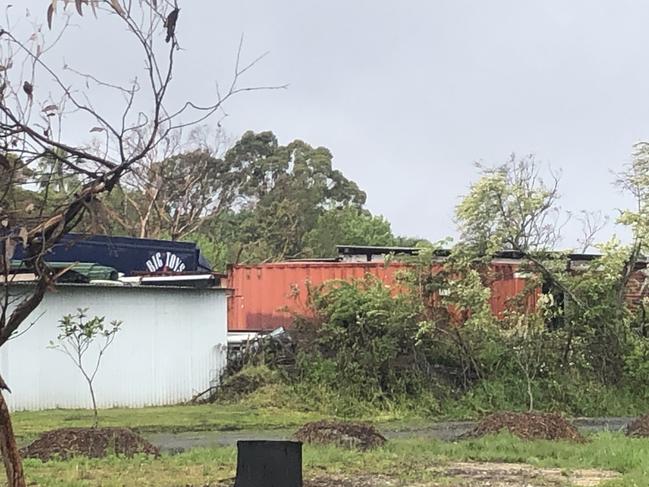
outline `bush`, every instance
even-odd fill
[[[621,259],[614,251],[579,274],[563,276],[581,305],[568,304],[558,313],[553,300],[536,296],[535,309],[529,309],[528,293],[536,293],[537,283],[533,283],[497,317],[493,315],[489,306],[489,270],[479,261],[463,256],[448,260],[441,270],[433,272],[429,261],[403,277],[397,292],[371,276],[354,282],[333,281],[311,290],[309,296],[310,316],[296,317],[295,362],[283,375],[294,398],[303,407],[345,417],[370,416],[380,411],[396,416],[414,413],[427,416],[475,417],[499,410],[536,410],[562,412],[571,415],[635,414],[648,408],[649,398],[644,392],[649,384],[649,340],[634,330],[632,316],[625,305],[620,306],[614,285]]]
[[[649,339],[639,336],[631,335],[629,347],[629,351],[626,355],[624,364],[625,374],[628,378],[630,382],[640,390],[645,390],[649,384]]]
[[[375,403],[393,400],[402,395],[411,396],[420,393],[424,387],[424,379],[420,366],[416,341],[421,308],[407,294],[391,295],[390,289],[381,282],[369,276],[364,280],[352,283],[333,281],[311,292],[309,301],[316,317],[300,320],[299,328],[302,333],[315,338],[309,342],[301,342],[297,368],[299,380],[337,390],[343,390],[350,398]]]

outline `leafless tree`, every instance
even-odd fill
[[[6,344],[39,304],[48,290],[55,285],[58,275],[44,262],[44,254],[64,235],[93,213],[98,201],[117,186],[122,178],[134,172],[178,130],[203,123],[222,114],[224,102],[238,93],[279,87],[242,86],[242,77],[260,58],[246,64],[241,61],[242,49],[240,45],[232,78],[225,89],[217,88],[207,103],[189,99],[175,107],[169,100],[176,58],[180,52],[177,35],[183,24],[177,0],[79,0],[61,2],[51,0],[46,12],[47,26],[34,24],[26,33],[24,18],[13,16],[19,11],[7,4],[0,26],[0,274],[2,278],[0,293],[0,346]],[[138,51],[142,62],[134,63],[125,83],[102,79],[93,73],[92,65],[88,70],[66,64],[61,68],[52,50],[68,33],[72,18],[82,23],[82,32],[92,22],[106,22],[120,41],[129,43],[129,55]],[[25,485],[20,455],[17,450],[6,403],[0,390],[0,447],[10,487]],[[12,259],[18,247],[24,253],[21,265],[34,274],[34,286],[21,288],[19,293],[14,285],[16,266]],[[92,62],[97,63],[105,56],[119,56],[107,42],[107,52],[94,51]],[[108,96],[111,101],[111,113],[97,109]],[[79,127],[84,127],[91,142],[79,142]],[[68,3],[77,10],[64,11]],[[200,8],[192,3],[187,8]]]
[[[198,230],[208,219],[216,217],[231,206],[237,198],[238,188],[243,182],[240,168],[226,158],[220,157],[226,140],[225,134],[219,130],[214,137],[201,126],[191,132],[185,141],[181,132],[173,133],[156,150],[149,153],[144,161],[123,178],[113,200],[104,202],[103,209],[111,223],[104,227],[113,228],[118,225],[120,232],[146,238],[163,238],[180,239]]]
[[[585,253],[595,244],[597,236],[606,226],[610,219],[600,211],[593,212],[584,210],[581,210],[578,220],[581,224],[581,236],[577,239],[581,252]]]
[[[512,155],[508,163],[500,168],[505,187],[510,191],[498,191],[494,192],[501,217],[506,224],[510,226],[510,231],[506,233],[506,243],[514,249],[522,252],[545,251],[554,249],[561,239],[562,215],[558,206],[559,194],[558,188],[560,177],[550,171],[550,180],[548,184],[541,176],[539,164],[533,156],[529,156],[519,159]]]

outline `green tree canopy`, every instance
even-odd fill
[[[388,221],[364,208],[366,195],[357,184],[333,166],[333,154],[326,147],[314,147],[298,139],[282,146],[273,133],[248,131],[220,157],[203,144],[178,152],[178,140],[172,140],[164,146],[174,150],[154,154],[123,178],[119,186],[102,201],[102,206],[81,230],[149,238],[196,240],[217,269],[231,262],[262,262],[296,258],[329,257],[336,255],[336,244],[371,245],[413,245],[418,241],[395,237]],[[44,178],[75,184],[75,180],[60,172],[56,161],[42,163]],[[44,190],[55,192],[59,186],[49,183]]]
[[[355,245],[392,246],[398,244],[398,240],[393,234],[390,223],[383,217],[373,215],[367,210],[351,207],[330,209],[321,215],[315,225],[306,235],[304,241],[304,253],[311,257],[333,257],[337,254],[336,245],[340,244]]]
[[[350,210],[360,213],[367,196],[355,182],[345,177],[342,172],[333,168],[331,151],[323,147],[313,147],[302,141],[296,140],[282,147],[271,132],[247,132],[226,154],[224,159],[227,164],[240,169],[239,195],[227,214],[211,222],[209,232],[222,240],[230,241],[233,248],[228,254],[230,259],[240,258],[245,261],[262,261],[311,256],[315,252],[307,250],[307,235],[317,227],[323,216],[331,212]],[[326,245],[327,255],[331,255],[331,245]],[[222,256],[222,246],[219,251]]]

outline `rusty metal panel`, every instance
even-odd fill
[[[510,264],[492,264],[492,273],[493,279],[490,284],[491,292],[491,309],[495,316],[500,316],[507,309],[511,301],[518,297],[526,291],[527,281],[525,278],[517,277],[516,273],[520,266],[517,264],[512,263]],[[529,311],[535,309],[538,292],[534,291],[527,294],[524,298],[525,309]]]
[[[232,266],[228,275],[228,287],[234,290],[228,301],[228,323],[229,331],[238,332],[270,330],[282,326],[290,326],[294,314],[308,314],[308,285],[319,285],[330,280],[350,280],[361,279],[368,274],[376,277],[389,286],[398,287],[397,278],[399,273],[409,268],[408,264],[398,263],[298,262],[296,263],[279,263],[250,266]],[[509,301],[525,290],[526,280],[516,276],[517,264],[492,264],[491,307],[495,315],[500,316],[506,308]],[[526,299],[527,309],[534,309],[538,293],[531,293]]]
[[[380,263],[323,263],[319,262],[307,263],[291,263],[264,264],[255,266],[234,266],[230,269],[228,287],[234,290],[228,302],[228,315],[229,331],[260,331],[290,325],[293,313],[306,313],[308,309],[308,286],[321,284],[330,280],[346,280],[361,279],[369,273],[389,285],[395,285],[398,272],[407,268],[406,264],[394,263],[387,265]]]

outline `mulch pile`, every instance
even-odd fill
[[[101,458],[111,454],[121,455],[130,457],[140,453],[158,456],[160,453],[159,449],[128,428],[64,428],[43,433],[37,440],[21,450],[21,454],[26,458],[36,458],[46,461],[52,459],[60,459],[64,460],[74,456],[84,456],[92,458]]]
[[[630,423],[626,426],[625,433],[627,436],[636,437],[649,437],[649,414],[640,417]]]
[[[363,450],[379,447],[385,444],[386,439],[374,426],[364,423],[359,423],[332,421],[319,421],[305,424],[294,435],[295,439],[304,443],[330,444]]]
[[[217,395],[221,398],[236,398],[248,395],[269,383],[269,378],[262,374],[253,374],[242,371],[223,380],[223,383],[220,387]]]
[[[576,442],[585,442],[585,439],[574,426],[560,415],[553,413],[524,413],[498,412],[485,418],[472,430],[464,434],[461,438],[476,438],[506,430],[512,434],[522,439],[531,440],[541,439],[550,440],[568,440]]]

